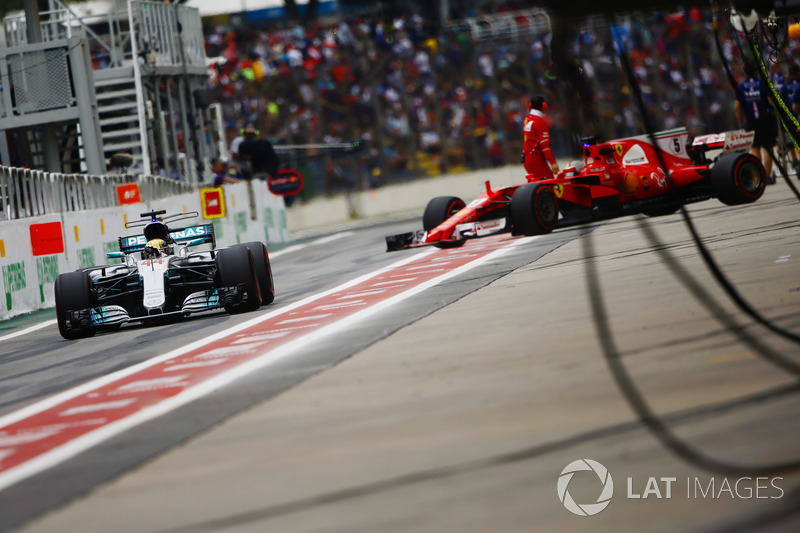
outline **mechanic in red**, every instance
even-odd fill
[[[544,112],[547,108],[547,103],[542,95],[535,95],[530,99],[529,112],[525,117],[523,127],[524,141],[522,158],[524,167],[530,179],[552,179],[560,170],[550,147],[550,138],[548,121]]]

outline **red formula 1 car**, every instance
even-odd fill
[[[456,197],[436,197],[429,202],[423,214],[423,230],[386,237],[387,252],[429,245],[445,248],[463,245],[466,239],[507,231],[525,235],[546,234],[558,226],[641,213],[652,217],[676,212],[682,203],[691,203],[715,197],[728,206],[749,203],[761,197],[765,188],[765,172],[759,160],[749,153],[754,133],[741,130],[698,137],[688,146],[686,128],[656,133],[656,147],[647,135],[597,143],[588,140],[583,147],[584,162],[573,162],[553,179],[540,180],[531,174],[527,176],[528,183],[495,189],[486,181],[486,191],[468,205]],[[660,149],[669,171],[669,180],[656,153]]]

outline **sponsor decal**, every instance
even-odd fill
[[[175,240],[186,239],[190,239],[204,236],[209,234],[208,226],[204,225],[194,226],[186,228],[182,231],[170,232],[170,236]]]
[[[729,132],[725,134],[725,141],[723,151],[724,153],[748,152],[752,145],[754,138],[754,132],[749,132],[739,131],[737,132]]]
[[[41,302],[45,302],[44,285],[54,283],[59,274],[58,261],[55,255],[47,256],[39,257],[36,259],[37,267],[37,273],[39,282],[40,296]]]
[[[638,165],[650,163],[641,145],[636,144],[631,147],[625,154],[623,160],[623,164],[628,165]]]
[[[30,225],[30,237],[33,255],[38,256],[64,253],[64,246],[61,221],[47,223],[35,224]]]
[[[137,183],[126,184],[116,186],[118,200],[120,205],[126,205],[140,203],[141,201],[140,189]]]
[[[625,177],[622,184],[622,192],[628,194],[633,193],[637,189],[639,184],[639,180],[637,176],[630,173],[626,173]]]
[[[27,288],[24,262],[19,262],[8,265],[2,267],[2,275],[6,296],[6,300],[7,310],[12,310],[12,293],[22,291]]]
[[[92,267],[96,264],[95,259],[95,253],[94,248],[89,248],[77,249],[78,264],[80,268]]]
[[[267,181],[268,188],[274,195],[287,196],[298,194],[302,190],[304,183],[303,176],[299,171],[292,169],[285,169],[280,171],[275,175],[270,175]]]
[[[225,200],[223,188],[204,188],[200,190],[201,198],[202,212],[203,218],[208,219],[223,218],[225,215]]]

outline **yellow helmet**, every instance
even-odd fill
[[[149,259],[161,257],[162,254],[168,254],[168,248],[167,244],[164,240],[160,239],[153,239],[148,241],[142,252],[142,259]]]

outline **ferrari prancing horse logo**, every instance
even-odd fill
[[[554,189],[555,195],[559,198],[561,198],[563,194],[564,189],[562,184],[556,184],[554,185]]]
[[[623,153],[623,148],[621,144],[616,144],[615,146],[615,150],[618,156],[621,157],[622,157]]]

